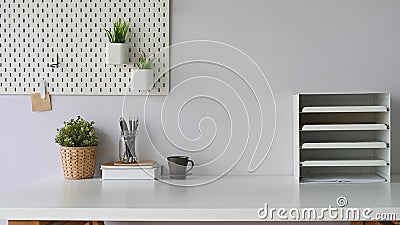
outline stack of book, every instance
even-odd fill
[[[151,160],[140,160],[133,163],[123,163],[119,162],[113,163],[108,163],[101,165],[102,177],[103,180],[151,180],[159,178],[161,174],[161,166],[156,163],[155,161]]]

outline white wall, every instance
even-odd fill
[[[392,95],[392,137],[400,136],[399,119],[396,112],[400,111],[400,91],[398,87],[400,67],[398,61],[400,57],[400,2],[395,0],[338,0],[334,1],[320,0],[230,0],[171,0],[171,44],[194,39],[217,40],[237,47],[252,57],[266,75],[275,94],[278,117],[276,138],[269,156],[256,173],[260,175],[292,175],[292,116],[291,99],[293,94],[300,92],[389,91]],[[1,110],[0,123],[0,153],[0,192],[53,175],[62,176],[58,147],[53,142],[55,129],[62,125],[62,121],[78,115],[95,121],[101,137],[99,163],[117,159],[118,120],[122,110],[123,97],[95,96],[53,96],[53,111],[44,113],[31,113],[29,96],[10,96],[2,95],[0,99]],[[151,138],[163,157],[170,154],[189,154],[197,163],[207,163],[221,153],[228,140],[229,122],[227,114],[218,103],[204,99],[196,100],[183,109],[181,119],[183,133],[192,138],[199,137],[198,123],[201,117],[208,115],[214,117],[219,126],[215,143],[205,150],[197,153],[184,153],[171,145],[162,133],[159,121],[160,107],[164,97],[151,97],[147,123]],[[221,67],[205,64],[189,64],[171,71],[171,86],[175,87],[179,82],[191,77],[208,75],[221,79],[233,86],[245,100],[251,116],[251,142],[242,159],[230,174],[248,174],[247,168],[254,148],[259,126],[255,101],[248,89],[235,74]],[[169,136],[178,142],[191,146],[177,132],[174,112],[183,102],[185,95],[202,91],[217,96],[227,102],[234,118],[239,120],[234,123],[234,146],[243,145],[242,130],[243,120],[242,109],[237,98],[217,84],[210,84],[203,80],[170,94],[165,113],[166,117],[165,123],[170,125]],[[226,161],[194,170],[198,174],[214,174],[223,172],[225,164],[232,164],[238,156],[240,149],[232,146],[226,154]],[[144,97],[135,96],[127,98],[126,114],[143,116]],[[141,156],[164,162],[153,150],[141,127]],[[272,136],[273,113],[272,105],[262,105],[266,110],[265,119],[266,141]],[[393,171],[400,174],[399,156],[399,138],[392,138]],[[189,49],[171,50],[171,63],[178,62],[181,56],[193,54]],[[209,120],[202,124],[204,142],[196,143],[202,145],[212,135],[213,127]],[[253,73],[244,74],[257,89],[263,85]],[[270,102],[271,95],[266,91],[260,98]],[[231,64],[243,65],[241,61],[235,61]],[[209,50],[208,55],[215,54]],[[267,150],[262,146],[261,152]]]
[[[291,99],[292,95],[301,92],[312,92],[389,91],[392,95],[392,138],[400,135],[399,120],[395,115],[400,109],[400,92],[398,88],[400,67],[398,61],[400,54],[398,41],[400,37],[399,25],[400,21],[400,1],[358,0],[321,1],[315,0],[298,1],[294,0],[274,1],[257,0],[245,1],[214,1],[210,0],[196,1],[176,1],[172,2],[172,31],[171,35],[173,43],[195,39],[213,39],[233,45],[241,49],[253,58],[261,68],[270,82],[277,101],[278,124],[275,142],[269,156],[258,172],[262,174],[291,174],[292,142]],[[213,70],[204,65],[193,65],[172,74],[172,80],[174,84],[188,76],[196,76],[204,74],[212,74],[216,77],[226,80],[234,86],[241,82],[233,79],[235,75],[229,72],[212,73]],[[400,173],[400,165],[395,159],[400,157],[400,152],[396,150],[400,143],[397,138],[392,139],[393,154],[393,172]],[[251,154],[246,154],[232,173],[238,174],[247,173],[247,167]],[[242,87],[235,88],[245,96]],[[251,79],[254,74],[248,73],[245,77]],[[179,56],[171,53],[172,61]],[[271,118],[271,114],[268,110],[265,118]],[[266,121],[265,125],[267,129],[271,128]],[[260,97],[268,98],[268,93]]]

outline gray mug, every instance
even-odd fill
[[[185,179],[188,174],[189,171],[193,169],[195,163],[186,156],[170,156],[168,157],[167,157],[170,174],[170,178],[175,179]],[[191,164],[189,169],[187,169],[187,167],[189,163]]]

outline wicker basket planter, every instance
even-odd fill
[[[97,146],[89,147],[66,147],[60,146],[61,157],[65,179],[74,180],[80,179],[93,178],[95,169],[96,161]]]

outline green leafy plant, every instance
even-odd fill
[[[154,59],[146,58],[146,56],[144,52],[142,53],[144,54],[140,54],[139,57],[139,61],[136,61],[135,63],[139,70],[140,69],[152,69],[154,67],[153,63],[155,59],[153,58]]]
[[[72,119],[66,122],[64,120],[64,127],[57,129],[57,133],[55,137],[55,142],[61,146],[68,147],[81,147],[98,146],[98,137],[94,127],[94,122],[89,122],[85,120],[78,116],[77,119]]]
[[[120,18],[117,18],[113,25],[113,30],[104,28],[106,34],[108,38],[111,43],[125,43],[125,42],[127,38],[127,33],[129,29],[130,23]]]

